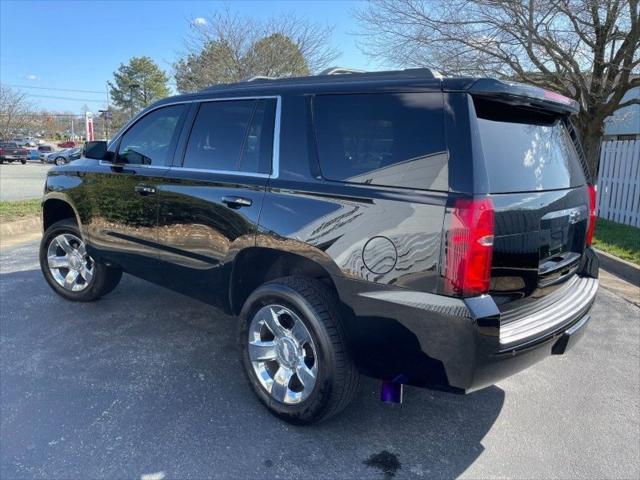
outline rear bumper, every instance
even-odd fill
[[[597,292],[598,280],[592,277],[576,276],[553,297],[536,303],[536,307],[529,307],[502,314],[490,295],[461,300],[420,292],[392,289],[370,291],[371,284],[346,280],[338,287],[343,302],[352,310],[347,327],[352,352],[362,373],[388,381],[466,393],[491,385],[534,364],[550,355],[564,353],[576,343],[584,333],[590,320],[589,313]]]

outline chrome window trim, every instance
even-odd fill
[[[160,108],[176,105],[196,103],[202,103],[222,101],[252,100],[269,99],[276,99],[276,108],[274,121],[273,142],[271,173],[269,174],[254,172],[245,172],[209,169],[202,169],[168,165],[164,166],[158,166],[139,164],[116,164],[102,160],[99,165],[120,166],[132,168],[145,168],[189,171],[244,176],[250,176],[260,178],[278,178],[279,174],[280,137],[281,121],[281,95],[260,95],[256,96],[226,97],[214,98],[196,99],[172,102],[159,105],[144,112],[144,116],[139,114],[125,124],[116,137],[114,137],[108,145],[108,148],[119,141],[120,137],[136,122],[141,118]]]
[[[281,122],[281,96],[277,96],[276,105],[275,117],[274,122],[273,143],[272,162],[272,167],[270,177],[273,178],[279,178],[280,150]]]
[[[261,178],[269,178],[270,174],[254,172],[234,171],[221,170],[200,168],[195,168],[176,166],[171,166],[170,169],[171,170],[190,172],[197,172],[219,174],[227,175],[246,176]]]

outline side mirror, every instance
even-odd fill
[[[85,142],[82,153],[82,157],[101,160],[108,161],[112,161],[112,157],[111,152],[108,151],[106,141],[93,141],[89,142]]]

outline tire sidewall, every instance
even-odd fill
[[[306,423],[322,415],[323,410],[328,407],[328,400],[332,391],[336,366],[336,361],[331,342],[325,328],[316,311],[299,292],[288,286],[275,283],[269,283],[260,287],[252,293],[245,303],[240,315],[239,344],[244,371],[254,391],[262,403],[266,405],[273,414],[292,423]],[[255,314],[260,308],[270,304],[278,304],[290,309],[298,315],[311,334],[315,346],[318,365],[315,385],[310,395],[303,401],[297,404],[285,404],[274,399],[258,380],[254,371],[248,352],[248,329]]]

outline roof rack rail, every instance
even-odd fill
[[[365,70],[354,69],[345,67],[333,66],[322,71],[317,75],[339,75],[346,74],[361,73],[365,73]]]
[[[256,75],[242,81],[246,82],[250,82],[260,80],[275,80],[278,78],[276,77],[266,76],[260,75]]]

